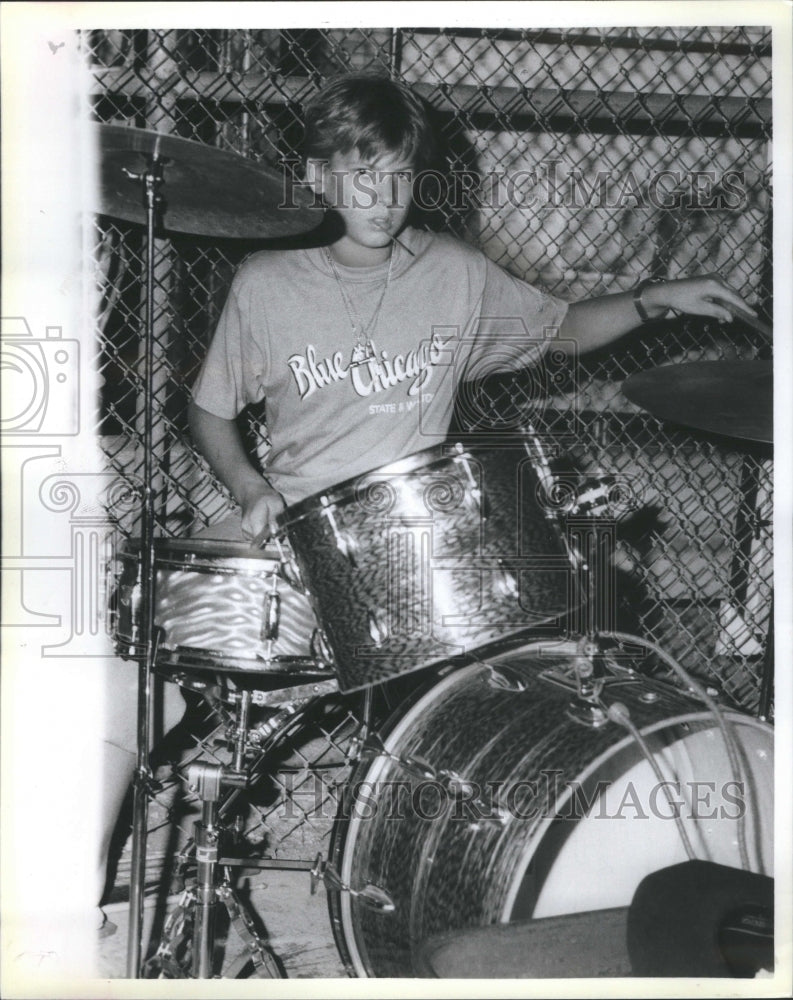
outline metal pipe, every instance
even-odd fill
[[[402,51],[402,30],[398,28],[391,29],[389,44],[389,72],[392,77],[398,77],[401,71]]]
[[[148,811],[150,729],[152,698],[152,677],[155,655],[154,610],[154,501],[153,478],[153,400],[154,240],[155,217],[159,200],[159,187],[162,182],[161,163],[156,150],[143,177],[147,224],[147,250],[144,373],[144,471],[141,552],[141,629],[144,647],[139,666],[137,712],[137,752],[134,785],[129,927],[128,935],[127,972],[129,978],[139,978],[141,969],[141,947]]]
[[[201,979],[211,978],[215,935],[216,898],[215,875],[218,856],[217,803],[214,797],[202,803],[202,819],[196,828],[197,893],[193,942],[193,975]],[[206,782],[201,783],[205,794],[217,794],[214,790],[210,792],[204,788]],[[219,768],[217,782],[219,787]]]
[[[239,772],[243,771],[245,760],[245,754],[249,713],[252,697],[251,691],[245,690],[240,695],[237,709],[237,725],[233,761],[233,769]]]
[[[770,607],[764,653],[763,657],[760,695],[758,713],[759,717],[764,720],[769,720],[773,709],[774,689],[774,666],[775,662],[774,649],[775,636],[774,623],[774,601],[772,597]]]

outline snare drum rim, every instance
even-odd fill
[[[204,563],[199,559],[185,560],[183,556],[202,556],[207,560],[206,565],[215,567],[213,561],[236,559],[270,563],[275,566],[280,565],[280,560],[272,549],[257,549],[243,542],[232,541],[227,539],[202,539],[156,538],[153,543],[156,564],[174,566],[185,565],[199,569]],[[135,558],[141,557],[142,540],[137,537],[125,541],[119,554]]]
[[[287,675],[291,674],[330,677],[335,677],[332,668],[322,669],[317,665],[319,661],[306,657],[286,655],[277,655],[270,658],[236,656],[203,648],[180,645],[157,647],[157,664],[182,669],[209,670],[217,673],[274,675],[279,674]]]

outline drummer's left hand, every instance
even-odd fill
[[[642,303],[650,316],[661,316],[669,308],[687,313],[712,317],[721,321],[732,322],[735,314],[746,313],[757,315],[732,288],[717,273],[708,276],[686,279],[682,279],[647,285],[642,294]]]

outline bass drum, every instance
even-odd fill
[[[685,837],[695,857],[770,875],[772,862],[773,731],[766,723],[729,711],[723,712],[732,758],[724,732],[711,712],[673,687],[615,667],[599,694],[602,711],[578,698],[573,678],[577,647],[569,643],[553,646],[532,645],[446,674],[390,723],[376,756],[365,758],[352,774],[333,836],[326,882],[335,937],[350,974],[361,977],[411,977],[426,975],[420,960],[421,945],[434,935],[465,927],[628,906],[641,879],[652,871],[686,860]]]

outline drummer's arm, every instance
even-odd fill
[[[560,330],[560,339],[574,342],[581,353],[606,346],[642,323],[633,298],[633,291],[589,299],[571,304]],[[660,318],[671,308],[683,312],[712,317],[720,321],[731,322],[733,317],[730,305],[747,310],[747,305],[719,276],[710,276],[649,284],[642,290],[641,303],[650,318]]]
[[[236,421],[222,418],[210,413],[191,401],[189,405],[189,424],[194,443],[220,480],[226,485],[242,508],[242,532],[245,537],[253,538],[261,534],[284,507],[283,499],[251,464],[245,452]]]

